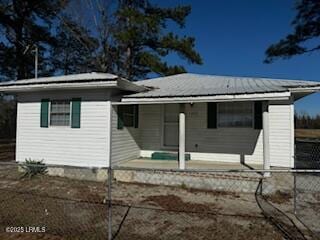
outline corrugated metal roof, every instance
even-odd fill
[[[287,91],[291,88],[312,87],[320,87],[320,82],[312,81],[289,80],[264,78],[244,77],[218,76],[193,74],[186,73],[171,76],[139,81],[135,82],[136,84],[146,86],[154,89],[149,91],[126,95],[125,98],[142,98],[165,97],[171,97],[202,96],[226,95],[241,94],[261,93],[276,92],[283,92]]]
[[[127,80],[119,77],[115,75],[107,73],[99,73],[94,72],[90,73],[74,74],[58,76],[27,79],[12,81],[4,82],[0,83],[0,92],[11,92],[38,91],[44,90],[71,89],[75,89],[106,88],[116,88],[127,91],[138,92],[144,91],[147,89],[141,85],[134,84],[134,83]]]
[[[11,81],[2,82],[1,81],[0,86],[23,85],[32,84],[42,84],[57,83],[64,82],[62,83],[71,82],[78,82],[92,80],[101,80],[110,81],[115,80],[119,77],[117,76],[112,74],[106,73],[100,73],[92,72],[90,73],[74,74],[58,76],[48,77],[35,78],[31,79],[26,79]]]

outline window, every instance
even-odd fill
[[[131,127],[138,128],[139,124],[139,106],[137,105],[119,105],[117,108],[118,121],[118,125],[117,128],[119,129],[123,129],[123,127]]]
[[[69,126],[70,124],[70,101],[64,100],[53,100],[52,102],[51,100],[50,115],[50,125],[53,126]]]
[[[134,127],[134,121],[135,117],[134,112],[134,106],[132,105],[127,105],[123,106],[123,123],[125,127]]]
[[[219,103],[218,106],[218,127],[253,127],[253,106],[252,102],[231,102],[229,103]]]

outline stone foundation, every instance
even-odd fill
[[[48,167],[48,175],[55,176],[63,177],[80,180],[95,181],[100,181],[98,182],[106,181],[108,176],[108,171],[107,169],[97,168],[76,168],[64,167],[66,168],[60,167]]]

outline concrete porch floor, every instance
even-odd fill
[[[227,170],[250,169],[263,169],[263,165],[261,164],[251,164],[231,163],[211,161],[189,160],[191,161],[186,161],[186,169],[207,169],[222,170],[229,169]],[[117,166],[124,167],[140,168],[161,169],[178,169],[178,161],[166,160],[156,160],[146,159],[140,158],[142,159],[137,159],[121,162],[116,164]]]

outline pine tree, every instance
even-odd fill
[[[53,67],[53,71],[56,73],[61,73],[65,75],[74,73],[89,72],[95,70],[95,64],[94,53],[98,46],[97,40],[95,38],[91,37],[88,31],[70,19],[65,17],[61,23],[57,30],[56,38],[57,42],[51,49],[51,59]]]
[[[53,36],[52,29],[53,22],[58,12],[65,7],[66,1],[64,0],[52,0],[48,1],[32,0],[3,0],[0,4],[0,28],[2,35],[0,47],[0,74],[3,79],[19,79],[31,77],[33,76],[34,67],[32,50],[37,46],[39,50],[39,62],[43,66],[38,68],[45,72],[48,61],[46,54],[48,50],[48,45],[54,44],[55,40]]]
[[[314,40],[319,40],[320,32],[320,0],[299,0],[296,6],[297,14],[295,18],[292,22],[294,29],[293,33],[288,35],[277,43],[270,46],[266,51],[267,56],[265,60],[266,63],[270,63],[279,58],[283,58],[287,59],[293,56],[308,53],[314,52],[320,50],[320,45]]]
[[[153,5],[147,0],[119,0],[118,8],[115,14],[116,18],[116,22],[114,32],[114,37],[118,54],[117,68],[118,74],[129,79],[135,79],[144,77],[150,73],[155,73],[161,75],[168,75],[185,72],[185,67],[178,65],[169,66],[164,58],[171,53],[175,53],[182,58],[193,64],[202,64],[202,60],[200,56],[195,50],[195,38],[186,36],[181,37],[176,34],[167,31],[167,22],[170,20],[177,24],[179,28],[184,28],[185,24],[185,18],[189,15],[191,10],[190,6],[180,6],[169,8],[163,8]]]

